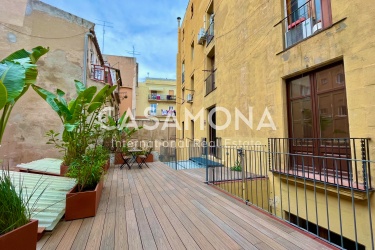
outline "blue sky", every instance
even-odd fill
[[[132,56],[130,52],[134,49],[141,55],[136,55],[139,66],[139,80],[143,80],[149,72],[150,77],[176,79],[177,28],[177,16],[183,17],[189,0],[41,0],[46,3],[78,16],[98,24],[103,23],[97,20],[103,20],[111,23],[112,28],[106,28],[105,32],[104,49],[104,54],[127,56]],[[96,25],[95,31],[97,35],[100,47],[102,47],[102,26]]]

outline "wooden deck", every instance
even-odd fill
[[[242,203],[205,184],[198,178],[194,178],[183,171],[176,171],[161,163],[149,164],[150,168],[139,169],[134,165],[131,170],[115,168],[110,168],[106,178],[100,205],[96,217],[67,222],[62,220],[52,233],[45,234],[38,244],[38,249],[175,249],[303,249],[330,249],[328,246]]]

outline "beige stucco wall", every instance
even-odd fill
[[[331,0],[333,26],[284,51],[284,33],[282,24],[276,25],[283,17],[284,1],[258,1],[238,0],[214,1],[215,25],[215,38],[208,46],[197,44],[197,34],[203,26],[203,18],[212,0],[190,0],[179,33],[179,52],[177,56],[177,98],[182,98],[182,87],[190,88],[190,77],[194,76],[194,102],[177,105],[179,124],[184,120],[186,109],[196,116],[203,107],[205,124],[199,128],[199,121],[195,122],[195,138],[208,137],[207,108],[214,105],[228,109],[233,118],[227,129],[217,131],[217,137],[234,141],[259,141],[263,144],[267,144],[267,138],[278,137],[288,137],[287,118],[286,79],[341,60],[344,64],[350,133],[351,137],[373,138],[375,133],[375,121],[373,96],[375,92],[375,48],[373,44],[375,37],[375,22],[372,17],[375,12],[375,5],[367,1]],[[207,66],[207,54],[215,52],[216,76],[217,89],[206,96],[205,82]],[[253,129],[241,122],[238,130],[235,129],[234,116],[235,107],[246,116],[253,107]],[[276,131],[269,128],[256,129],[266,108],[267,107],[276,126]],[[362,202],[356,202],[357,214],[366,214],[361,219],[364,224],[368,225],[366,205]],[[358,242],[368,245],[370,237],[367,230],[361,230]],[[228,117],[222,112],[217,112],[217,125],[224,125]],[[344,235],[353,240],[352,227],[349,223]],[[375,144],[373,139],[370,143],[371,160],[375,158]],[[351,202],[343,202],[345,216],[349,214]],[[183,60],[185,64],[185,82],[183,85],[181,79]],[[191,61],[191,45],[194,41],[194,59]],[[194,14],[191,19],[190,6],[194,2]],[[338,196],[330,195],[331,205]],[[373,209],[375,202],[373,198],[371,202]],[[337,222],[337,216],[331,218]],[[336,226],[331,229],[337,232]],[[183,131],[178,132],[180,138]],[[310,193],[308,199],[313,200]],[[191,134],[188,130],[184,135]]]
[[[38,1],[34,0],[27,5],[23,28],[8,24],[9,28],[0,24],[0,59],[15,51],[24,48],[28,50],[40,45],[46,47],[51,50],[38,61],[39,74],[36,84],[53,92],[58,88],[64,91],[68,99],[76,95],[74,83],[75,79],[82,80],[83,64],[84,36],[94,24],[85,20]],[[52,145],[46,145],[47,138],[43,135],[51,129],[61,133],[63,129],[60,119],[42,99],[31,89],[23,96],[15,106],[9,120],[5,133],[0,153],[5,162],[13,165],[46,157],[63,157]],[[103,84],[88,80],[87,84],[102,87]],[[90,39],[89,48],[97,53]],[[88,68],[86,77],[90,76]]]
[[[119,56],[113,55],[103,55],[104,60],[112,67],[114,67],[120,70],[121,77],[122,83],[122,89],[120,86],[120,102],[121,100],[120,109],[121,115],[125,111],[129,109],[133,111],[135,108],[135,101],[133,97],[135,93],[135,89],[138,81],[138,77],[137,66],[136,58],[132,57]],[[124,100],[125,91],[127,96]]]

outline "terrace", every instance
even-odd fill
[[[45,234],[38,243],[37,249],[185,249],[272,249],[328,249],[332,247],[310,235],[268,215],[224,193],[213,186],[204,184],[204,173],[196,170],[187,170],[177,171],[160,162],[149,163],[150,168],[139,169],[134,167],[130,170],[111,167],[105,178],[105,185],[96,217],[70,221],[60,221],[53,232]]]

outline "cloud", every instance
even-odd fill
[[[108,54],[126,56],[132,56],[133,45],[134,46],[138,63],[139,63],[139,77],[142,78],[146,77],[148,72],[150,77],[155,77],[176,79],[177,30],[177,16],[183,16],[189,0],[179,0],[175,1],[165,0],[139,0],[119,1],[97,0],[41,0],[44,2],[51,5],[98,24],[104,23],[98,20],[110,22],[111,28],[105,28],[104,53]],[[102,47],[103,26],[97,25],[95,29],[100,46]]]

